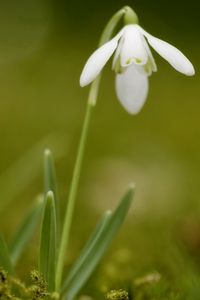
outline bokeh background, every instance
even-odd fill
[[[200,27],[198,1],[152,1],[144,0],[126,1],[118,0],[100,1],[88,0],[82,1],[52,0],[0,0],[0,7],[0,188],[0,227],[8,240],[37,194],[43,191],[42,169],[43,165],[43,151],[47,146],[52,149],[55,156],[60,194],[63,209],[65,205],[86,105],[88,88],[79,88],[79,76],[85,61],[96,47],[102,30],[112,14],[125,5],[130,5],[136,10],[142,26],[152,34],[169,42],[181,49],[192,61],[196,70],[196,77],[189,78],[178,73],[154,52],[159,71],[150,78],[150,91],[148,99],[141,113],[136,116],[130,116],[123,109],[117,100],[114,89],[114,75],[109,65],[105,69],[97,105],[93,114],[89,138],[82,173],[71,242],[71,255],[68,261],[76,256],[99,216],[106,209],[114,207],[130,182],[134,181],[137,187],[134,204],[124,227],[111,249],[112,253],[122,250],[126,270],[126,260],[131,259],[131,277],[138,276],[156,270],[165,275],[178,291],[187,286],[186,290],[194,290],[194,282],[199,282],[200,260],[200,127],[199,75]],[[34,266],[35,261],[26,253],[27,260]],[[103,270],[101,274],[112,274],[112,265],[109,270]],[[106,260],[110,262],[114,255],[108,254]]]

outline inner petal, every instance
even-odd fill
[[[123,42],[123,37],[121,37],[120,41],[118,43],[117,49],[116,49],[113,60],[112,67],[113,71],[115,68],[115,66],[120,56],[121,48],[122,50],[122,45],[124,41]]]
[[[151,72],[157,72],[157,66],[155,62],[154,58],[148,45],[144,36],[142,36],[143,40],[144,46],[148,54],[148,60],[146,66],[145,64],[145,69],[146,69],[149,76],[153,73]]]
[[[123,37],[123,43],[121,49],[121,55],[120,53],[121,59],[121,64],[123,67],[128,66],[133,63],[137,64],[138,65],[145,65],[147,62],[148,58],[148,54],[144,45],[143,38],[143,37],[138,29],[136,25],[127,25],[125,29]]]
[[[125,68],[124,68],[121,66],[120,55],[123,43],[124,43],[124,40],[122,36],[120,40],[118,43],[117,49],[116,49],[113,60],[112,65],[112,69],[117,73],[121,73],[123,72]]]

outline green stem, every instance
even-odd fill
[[[64,261],[69,240],[69,237],[75,204],[78,187],[80,175],[85,147],[88,134],[91,117],[91,113],[93,108],[95,104],[98,93],[100,77],[96,79],[91,86],[88,98],[88,102],[85,117],[82,131],[76,160],[70,188],[68,202],[65,216],[64,221],[60,247],[59,251],[57,267],[56,274],[56,291],[59,291],[62,279],[62,275],[63,271]]]

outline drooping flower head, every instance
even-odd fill
[[[89,58],[85,65],[80,78],[80,84],[82,87],[88,85],[96,79],[105,65],[114,53],[112,68],[116,74],[116,92],[119,100],[122,105],[129,113],[134,114],[138,113],[141,109],[147,97],[149,85],[148,78],[152,73],[157,71],[157,67],[149,46],[149,45],[161,56],[167,61],[178,71],[188,76],[192,76],[195,73],[193,65],[191,63],[182,52],[170,44],[153,36],[147,32],[140,26],[137,24],[137,20],[134,13],[134,23],[129,16],[125,15],[126,24],[118,34],[95,51]],[[131,13],[129,9],[127,13]]]

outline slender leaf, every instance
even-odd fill
[[[51,151],[48,149],[46,149],[44,153],[44,187],[45,195],[49,192],[47,191],[51,191],[54,193],[55,205],[56,215],[57,221],[56,219],[57,227],[57,235],[59,234],[60,230],[60,215],[59,200],[57,188],[57,184],[56,175],[53,157]]]
[[[69,279],[67,277],[63,284],[62,291],[64,299],[71,300],[75,297],[86,282],[100,261],[113,239],[116,235],[120,228],[128,212],[133,196],[134,188],[132,185],[128,191],[122,199],[118,206],[98,234],[98,237],[91,242],[88,243],[88,251],[85,251],[85,256],[81,259],[83,259],[79,265],[79,269],[76,269],[76,262],[75,267],[76,272],[73,271],[73,266],[71,271],[69,274]]]
[[[56,232],[56,220],[55,203],[54,196],[52,191],[49,191],[46,196],[44,212],[42,224],[41,235],[40,249],[39,264],[39,269],[40,271],[43,275],[48,285],[48,290],[50,291],[54,291],[55,289],[55,279],[56,257],[56,243],[57,239]]]
[[[18,261],[20,257],[31,238],[34,232],[37,225],[42,212],[43,202],[43,196],[39,196],[34,203],[34,204],[33,208],[29,212],[23,221],[20,225],[9,246],[9,251],[12,262],[15,266]]]
[[[68,286],[72,282],[74,277],[78,274],[85,261],[90,255],[91,251],[101,235],[104,229],[108,223],[111,217],[112,213],[111,211],[106,211],[103,216],[100,220],[96,227],[94,231],[81,252],[80,256],[78,257],[76,261],[73,265],[65,281],[65,285]]]
[[[13,275],[15,274],[15,272],[12,265],[8,250],[7,246],[2,236],[0,234],[0,267],[1,267],[10,274]]]

